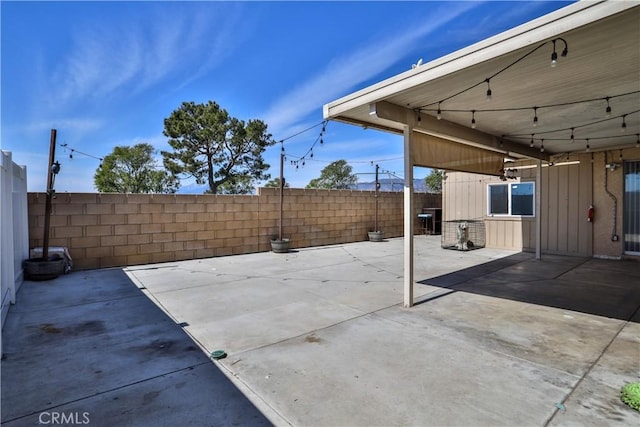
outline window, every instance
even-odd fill
[[[521,183],[501,184],[488,184],[488,210],[487,214],[491,216],[497,215],[514,216],[534,216],[535,212],[534,204],[535,194],[535,184],[532,182],[525,182]]]

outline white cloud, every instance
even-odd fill
[[[219,8],[193,6],[176,13],[175,8],[155,10],[143,19],[126,19],[116,24],[95,24],[77,31],[74,35],[70,53],[62,59],[52,74],[49,87],[57,88],[51,98],[51,107],[60,108],[61,103],[72,105],[91,99],[95,101],[119,95],[128,95],[138,93],[170,78],[191,81],[216,65],[224,50],[229,51],[233,49],[233,39],[231,35],[237,14],[232,11],[224,15],[218,12]]]
[[[274,102],[262,117],[274,132],[281,132],[324,104],[344,94],[350,89],[365,81],[374,77],[404,57],[408,51],[414,50],[418,41],[434,31],[441,28],[454,19],[477,5],[476,3],[461,2],[447,4],[447,9],[436,10],[432,15],[433,19],[420,21],[408,30],[394,37],[390,36],[383,40],[375,40],[370,45],[349,54],[335,58],[318,74]]]

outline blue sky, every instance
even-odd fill
[[[162,133],[164,119],[184,101],[204,103],[212,99],[240,120],[259,119],[266,121],[274,139],[280,140],[321,122],[323,104],[409,69],[420,58],[427,62],[562,7],[567,2],[466,2],[460,1],[356,2],[1,2],[1,148],[12,152],[15,163],[27,165],[29,191],[45,191],[50,129],[57,128],[58,142],[76,150],[73,154],[58,145],[55,153],[63,168],[55,181],[57,192],[94,192],[93,175],[100,162],[77,151],[102,158],[118,146],[148,142],[160,150],[170,149]],[[358,174],[373,173],[372,161],[384,169],[403,176],[402,137],[333,122],[328,123],[323,146],[315,145],[314,158],[298,169],[286,163],[285,176],[293,187],[303,187],[330,162],[346,159]],[[303,156],[319,135],[320,126],[286,141],[285,148],[289,156]],[[278,175],[280,146],[276,145],[264,153],[273,178]],[[415,177],[426,176],[428,170],[418,169]]]

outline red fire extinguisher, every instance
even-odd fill
[[[593,222],[594,218],[594,206],[592,205],[590,205],[589,209],[588,207],[587,217],[587,221],[589,222]]]

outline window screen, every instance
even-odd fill
[[[521,215],[534,216],[534,187],[533,183],[515,183],[511,185],[511,215]]]
[[[527,216],[535,216],[535,184],[531,182],[518,183],[492,184],[488,185],[488,215]]]
[[[493,185],[489,186],[489,214],[494,215],[504,215],[509,214],[508,203],[508,184],[502,185]]]

